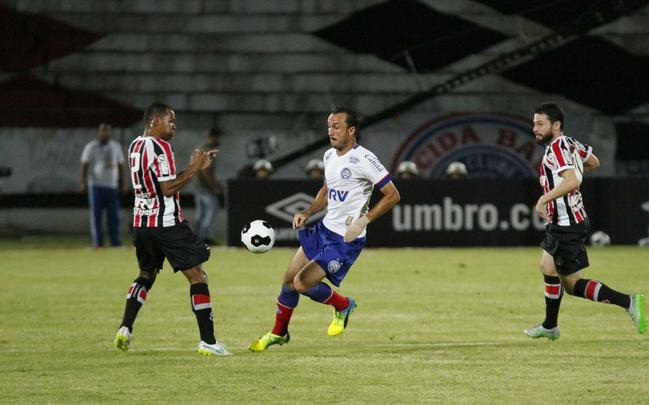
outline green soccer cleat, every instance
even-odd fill
[[[354,311],[357,306],[355,300],[351,297],[347,297],[349,302],[349,306],[344,310],[339,312],[334,309],[334,313],[332,321],[328,328],[327,332],[329,336],[337,336],[343,333],[348,322],[350,314]]]
[[[277,344],[282,345],[288,343],[290,340],[290,335],[287,330],[287,332],[284,336],[276,335],[270,332],[267,333],[261,337],[256,341],[252,342],[249,346],[248,349],[253,352],[262,352],[266,350],[269,346]]]
[[[535,339],[544,337],[551,341],[559,339],[560,335],[559,326],[554,326],[556,327],[550,329],[546,329],[541,323],[539,325],[525,329],[524,333],[531,338]]]
[[[126,326],[122,326],[118,331],[115,338],[114,342],[114,346],[118,349],[124,351],[128,351],[130,343],[133,337],[133,335]]]
[[[634,323],[637,329],[639,334],[645,334],[647,331],[647,321],[645,313],[645,302],[643,294],[634,294],[630,296],[630,306],[628,312],[631,319]]]

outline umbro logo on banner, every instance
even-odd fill
[[[292,223],[294,215],[299,212],[306,210],[310,206],[314,199],[314,197],[303,192],[299,192],[287,197],[267,206],[265,210],[268,213],[287,222]],[[307,224],[313,223],[321,218],[326,214],[326,209],[320,212],[315,214],[308,219],[306,223]]]

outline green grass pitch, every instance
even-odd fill
[[[563,336],[556,342],[528,339],[521,330],[544,319],[543,281],[538,269],[540,248],[451,249],[365,249],[339,290],[356,298],[359,305],[342,337],[330,338],[326,333],[332,310],[303,297],[291,323],[292,342],[263,353],[248,353],[246,345],[271,328],[281,277],[294,250],[277,248],[264,255],[253,255],[241,249],[215,248],[207,265],[218,337],[235,355],[228,358],[197,355],[198,331],[189,303],[187,280],[165,266],[138,317],[132,349],[126,353],[115,350],[111,344],[121,319],[126,291],[137,272],[133,249],[97,250],[57,241],[8,242],[0,240],[0,403],[379,403],[491,403],[495,404],[576,403],[649,403],[649,336],[639,336],[625,312],[617,307],[564,296],[559,320]],[[592,266],[584,274],[623,292],[649,292],[649,250],[632,247],[589,249]]]

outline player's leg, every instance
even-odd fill
[[[102,209],[101,194],[98,187],[92,186],[88,188],[88,198],[90,213],[90,227],[92,242],[94,247],[99,247],[103,246],[102,222]]]
[[[105,190],[107,194],[106,199],[107,217],[108,225],[108,231],[112,246],[121,246],[120,233],[120,207],[119,190],[110,188]]]
[[[639,333],[644,334],[647,330],[647,322],[644,310],[644,296],[640,294],[629,295],[619,292],[596,280],[581,278],[581,272],[578,271],[574,273],[566,275],[561,275],[562,282],[568,294],[593,301],[616,305],[621,307],[626,310],[634,323]]]
[[[207,275],[199,264],[198,266],[182,271],[190,284],[190,303],[198,324],[201,339],[198,349],[199,353],[206,355],[219,355],[223,356],[232,354],[220,343],[216,340],[214,332],[213,319],[213,315]]]
[[[540,324],[524,330],[525,334],[533,338],[539,338],[544,337],[553,340],[558,339],[560,334],[557,322],[560,305],[563,294],[563,289],[554,262],[554,258],[546,251],[542,249],[542,255],[540,263],[540,269],[544,279],[545,287],[545,297],[546,315],[544,321]]]
[[[203,270],[202,266],[210,257],[209,247],[193,232],[187,221],[171,226],[155,230],[157,244],[175,272],[182,272],[189,282],[190,305],[197,321],[201,340],[198,346],[199,353],[205,355],[231,355],[216,339],[214,335],[212,304],[208,284],[207,275]]]
[[[148,293],[151,289],[156,279],[157,270],[146,271],[140,270],[140,274],[133,282],[130,286],[127,292],[123,318],[114,341],[115,347],[124,351],[128,350],[133,336],[133,325],[140,309],[147,299]]]
[[[275,315],[275,321],[273,329],[249,345],[249,350],[256,352],[261,352],[267,349],[271,345],[288,343],[290,339],[290,335],[288,331],[288,326],[294,310],[299,302],[299,293],[294,289],[293,280],[296,275],[309,261],[303,251],[302,247],[299,247],[292,259],[284,276],[280,293],[277,299]]]
[[[133,325],[140,309],[147,299],[148,293],[151,289],[155,281],[158,271],[162,268],[162,264],[164,259],[163,253],[159,250],[151,237],[151,231],[147,228],[134,228],[134,242],[140,271],[139,275],[133,282],[129,288],[127,294],[123,318],[114,343],[116,347],[122,350],[128,350],[133,333]]]
[[[310,261],[297,273],[293,280],[293,284],[296,290],[300,293],[307,296],[317,302],[332,306],[338,311],[343,311],[349,307],[349,302],[348,298],[340,294],[334,290],[327,284],[321,281],[326,277],[327,273],[320,266],[317,261]]]
[[[317,261],[311,261],[298,273],[294,279],[294,284],[296,290],[317,302],[334,307],[334,312],[333,319],[328,328],[328,335],[333,336],[341,335],[347,325],[350,316],[356,307],[354,299],[340,294],[327,284],[321,281],[328,275]]]

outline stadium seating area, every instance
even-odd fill
[[[110,108],[115,122],[136,121],[134,112],[154,99],[165,101],[192,117],[187,122],[201,128],[210,125],[218,112],[225,127],[293,129],[296,112],[304,123],[312,124],[333,104],[349,104],[366,113],[380,111],[455,74],[550,32],[542,18],[519,19],[520,26],[502,23],[511,16],[494,9],[500,2],[455,1],[434,2],[365,0],[352,2],[283,0],[275,3],[261,0],[221,1],[190,0],[184,1],[87,2],[55,0],[11,1],[12,9],[0,8],[0,24],[12,39],[1,48],[3,105],[15,107],[2,126],[25,126],[16,109],[28,111],[29,101],[73,111],[86,106],[96,115]],[[450,96],[439,97],[418,108],[432,110],[508,110],[519,104],[520,97],[533,94],[534,75],[509,74],[511,81],[494,75],[461,87]],[[645,12],[606,27],[607,38],[641,55],[649,50],[640,39],[649,17]],[[49,126],[70,126],[76,119],[62,118],[47,121]],[[501,11],[515,15],[520,10],[508,9]],[[457,41],[462,41],[462,51],[458,53]],[[636,100],[632,108],[647,100]],[[629,63],[646,63],[629,58]],[[406,56],[399,48],[409,48]],[[81,127],[87,122],[76,120]]]

